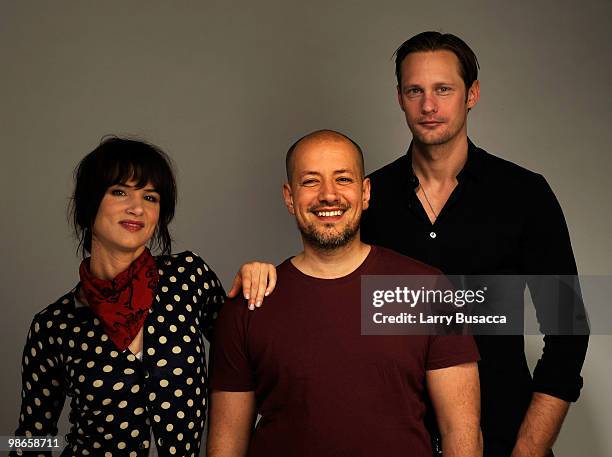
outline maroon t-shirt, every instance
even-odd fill
[[[441,274],[438,270],[384,248],[373,246],[365,261],[352,274],[336,279],[319,279],[302,274],[288,259],[277,268],[278,284],[261,309],[250,313],[243,300],[228,300],[223,307],[216,324],[212,357],[211,388],[224,391],[255,391],[258,414],[262,415],[251,437],[248,457],[359,456],[431,456],[430,440],[423,423],[425,371],[478,360],[478,352],[471,336],[362,336],[360,312],[361,275],[424,275]]]

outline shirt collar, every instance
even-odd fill
[[[468,155],[466,163],[457,176],[457,180],[460,181],[466,176],[478,181],[482,177],[483,157],[483,151],[479,148],[468,138]],[[419,183],[417,176],[416,176],[412,167],[412,143],[411,143],[405,156],[404,164],[407,164],[410,173],[409,178],[409,182],[415,189]]]

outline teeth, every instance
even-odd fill
[[[334,211],[324,211],[316,212],[316,215],[320,217],[325,217],[338,216],[342,215],[343,212],[341,210],[338,210]]]

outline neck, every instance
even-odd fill
[[[435,182],[440,183],[450,181],[454,181],[457,176],[467,161],[468,149],[468,141],[466,135],[460,135],[448,142],[440,145],[424,145],[416,141],[412,142],[412,165],[415,173],[419,179],[429,183]]]
[[[112,280],[120,273],[128,269],[131,263],[143,253],[145,247],[143,246],[134,251],[120,251],[107,249],[99,243],[92,239],[92,245],[90,263],[90,271],[97,278],[105,280]]]
[[[363,262],[371,250],[371,246],[361,242],[357,233],[355,239],[346,245],[333,250],[323,250],[304,242],[304,251],[297,255],[291,260],[294,266],[307,275],[323,279],[335,279],[348,275],[357,269]]]

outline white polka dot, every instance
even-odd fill
[[[168,402],[163,402],[161,405],[162,409],[169,409],[171,406],[172,405]]]
[[[140,390],[140,386],[137,384],[136,384],[132,386],[131,391],[132,393],[136,393]]]
[[[160,422],[161,420],[160,416],[158,415],[154,415],[154,421],[156,422]]]
[[[147,329],[149,334],[153,334],[155,330],[153,326],[148,326],[148,328]]]
[[[174,333],[175,332],[177,331],[177,327],[174,325],[170,325],[169,330]]]
[[[123,429],[129,428],[127,427],[129,426],[128,422],[123,422],[120,424],[120,428]]]
[[[176,415],[177,415],[177,417],[182,419],[182,418],[186,417],[185,416],[184,412],[179,410]]]
[[[95,363],[93,361],[89,361],[86,366],[88,367],[86,368],[90,368],[94,367]]]
[[[154,401],[156,397],[156,394],[153,392],[152,391],[149,395],[149,399],[150,401]]]
[[[106,365],[103,367],[103,371],[107,373],[112,371],[113,369],[114,368],[110,365]]]
[[[107,423],[108,422],[112,422],[114,418],[115,417],[111,414],[110,414],[108,415],[107,415],[105,419]]]
[[[135,438],[136,437],[139,435],[139,430],[135,429],[131,431],[130,435]]]
[[[103,385],[103,381],[101,380],[96,380],[93,382],[93,386],[97,388],[101,387]]]
[[[118,352],[114,350],[110,352],[110,356],[113,358],[116,358],[118,356]],[[97,348],[96,349],[97,351]],[[101,348],[100,349],[101,351]]]
[[[193,257],[189,256],[184,259],[189,263],[193,262]]]
[[[125,408],[127,405],[127,401],[123,400],[118,404],[119,409],[120,408]]]
[[[167,338],[165,336],[161,336],[159,339],[159,341],[161,344],[165,344],[167,342]]]
[[[96,354],[101,354],[102,352],[102,347],[100,346],[96,346],[95,351]],[[112,353],[111,352],[111,357],[113,357]]]
[[[168,362],[164,359],[160,359],[157,363],[157,364],[158,367],[162,367],[166,365],[167,363]]]
[[[182,290],[187,291],[188,289],[188,285],[186,284],[184,284],[181,286]]]
[[[113,390],[119,390],[123,388],[124,384],[123,382],[118,382],[113,385]]]
[[[167,387],[169,385],[169,381],[165,379],[163,379],[159,381],[160,386],[163,388]]]
[[[141,407],[139,407],[135,409],[134,412],[135,415],[141,415],[144,411],[145,410]]]
[[[180,296],[178,295],[174,295],[173,297],[176,302],[180,302]]]
[[[155,353],[155,349],[153,348],[148,348],[147,350],[147,354],[150,355],[154,355]]]
[[[112,400],[109,398],[107,398],[103,400],[102,404],[105,406],[110,404]]]
[[[124,442],[119,442],[117,445],[118,448],[121,449],[125,449],[126,447],[126,443]]]
[[[175,354],[179,354],[181,351],[181,347],[179,346],[174,346],[172,350],[173,353]]]
[[[161,315],[157,317],[157,321],[161,323],[165,322],[164,321],[164,316]]]
[[[173,374],[178,376],[182,374],[183,370],[179,367],[178,367],[173,370]]]
[[[175,283],[176,281],[176,277],[174,276],[172,276],[169,278],[170,282]]]
[[[161,290],[163,291],[161,292],[168,292],[168,288],[166,286],[162,286]]]
[[[194,275],[190,275],[190,279],[193,283],[194,281],[195,283],[196,279]]]
[[[125,370],[124,368],[124,374],[128,374],[127,375],[135,373],[134,372],[134,370],[130,368],[126,368]]]
[[[174,395],[177,397],[181,397],[182,395],[182,391],[180,389],[176,389],[178,390],[175,390]]]

